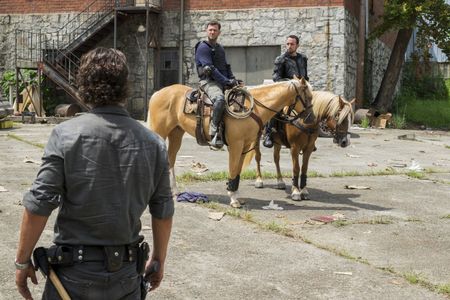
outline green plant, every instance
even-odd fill
[[[422,179],[425,178],[425,174],[421,172],[415,171],[409,171],[405,174],[408,176],[412,178],[418,179]]]
[[[407,127],[405,115],[401,115],[395,114],[392,116],[391,123],[392,127],[398,129],[403,129]]]
[[[450,295],[450,283],[448,284],[438,285],[437,288],[438,292],[442,294]]]
[[[440,74],[425,70],[427,64],[413,56],[412,62],[406,63],[403,73],[402,85],[399,93],[395,99],[395,104],[393,122],[406,125],[405,123],[422,125],[434,128],[450,129],[450,79],[444,80]],[[395,121],[395,115],[404,117],[397,117],[400,119]]]
[[[368,128],[370,125],[370,119],[366,117],[363,117],[361,121],[361,127],[364,128]]]
[[[8,99],[11,86],[16,86],[17,82],[16,76],[16,72],[13,70],[8,70],[4,72],[2,77],[0,81],[0,85],[2,89],[2,96]],[[24,76],[22,81],[19,77],[19,86],[18,88],[21,92],[27,85],[34,84],[38,83],[37,70],[24,70],[20,73]]]

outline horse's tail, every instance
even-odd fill
[[[255,151],[253,148],[252,150],[246,153],[243,161],[242,168],[241,172],[247,168],[248,167],[255,156]]]

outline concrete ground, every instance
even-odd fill
[[[254,189],[252,181],[241,181],[240,194],[248,203],[240,210],[229,210],[224,181],[188,183],[178,186],[183,190],[205,193],[215,204],[207,206],[176,202],[176,212],[164,282],[151,296],[157,299],[450,299],[450,133],[439,131],[419,131],[382,129],[362,129],[353,127],[350,147],[338,149],[329,138],[320,138],[317,143],[318,150],[312,156],[309,170],[321,176],[309,178],[307,186],[312,200],[294,202],[289,198],[290,179],[286,177],[287,190],[275,189],[275,179],[266,179],[264,189]],[[0,267],[0,278],[3,284],[0,290],[0,299],[19,299],[15,290],[13,262],[17,243],[20,218],[23,208],[20,204],[23,193],[29,188],[36,174],[42,153],[39,144],[45,144],[53,125],[40,125],[34,124],[0,131],[0,188],[0,210],[1,238],[0,253],[4,259]],[[226,151],[212,151],[205,147],[197,146],[193,138],[186,135],[176,163],[177,175],[188,171],[206,175],[212,172],[227,170],[228,158]],[[263,170],[274,172],[270,149],[263,149]],[[53,217],[39,243],[46,246],[51,242]],[[404,174],[412,165],[427,170],[421,178]],[[289,173],[291,164],[287,149],[282,150],[282,170]],[[146,215],[142,218],[144,234],[151,240],[150,217]],[[228,211],[219,222],[210,218],[212,212]],[[331,217],[341,219],[331,223],[313,221],[317,217]],[[263,210],[272,200],[284,210]],[[42,277],[40,284],[32,288],[37,300],[43,287]],[[358,189],[349,189],[345,186],[353,186]],[[380,175],[385,171],[392,175]]]

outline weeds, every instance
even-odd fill
[[[363,117],[361,121],[361,127],[364,128],[368,128],[370,126],[370,122],[369,118],[365,117]]]
[[[416,217],[409,217],[404,221],[409,222],[418,222],[420,223],[424,221]]]
[[[273,221],[271,221],[271,222],[263,224],[260,224],[260,226],[264,229],[280,234],[287,236],[293,237],[293,234],[291,229],[290,229],[286,227],[288,226],[279,224]]]
[[[198,202],[198,204],[209,209],[218,210],[220,209],[220,205],[219,203],[214,201],[209,201],[211,202]]]
[[[363,224],[377,225],[381,224],[385,225],[394,223],[393,222],[393,218],[390,216],[377,216],[372,219],[359,221],[354,223]]]
[[[42,143],[37,143],[29,141],[21,137],[11,133],[9,133],[8,132],[7,137],[18,140],[19,141],[23,142],[36,147],[43,149],[45,148],[45,145],[41,144]]]
[[[437,291],[442,294],[449,295],[450,295],[450,283],[446,284],[440,285],[437,286]]]
[[[407,171],[409,172],[404,173],[408,176],[412,178],[419,179],[424,179],[426,177],[424,173],[423,172],[413,171]]]
[[[398,129],[403,129],[407,127],[406,119],[404,114],[402,115],[400,115],[394,114],[391,119],[390,122],[392,127]]]
[[[332,225],[339,228],[339,227],[343,227],[351,224],[352,223],[346,220],[336,220],[330,223],[332,224]]]
[[[241,218],[241,213],[239,209],[227,209],[225,212],[225,214],[233,217],[240,218]]]
[[[407,272],[409,273],[404,273],[403,276],[408,282],[412,284],[416,284],[420,282],[421,280],[420,275],[416,273],[412,272]]]

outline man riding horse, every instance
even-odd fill
[[[302,77],[309,81],[307,73],[307,57],[302,54],[297,52],[299,45],[299,38],[295,35],[288,35],[286,43],[286,52],[276,58],[274,64],[273,79],[275,82],[288,80],[294,78],[294,76],[301,78]],[[278,115],[277,115],[269,121],[266,126],[265,131],[265,137],[263,143],[264,146],[269,148],[273,147],[273,138],[272,136]]]
[[[210,123],[209,134],[211,137],[211,146],[219,150],[224,144],[220,126],[225,108],[225,104],[224,89],[232,88],[241,82],[235,79],[230,66],[227,62],[223,46],[217,43],[217,39],[220,34],[221,24],[215,20],[208,23],[206,28],[208,40],[197,43],[195,54],[195,59],[198,75],[200,79],[200,86],[206,93],[213,103],[213,109],[212,118]]]

